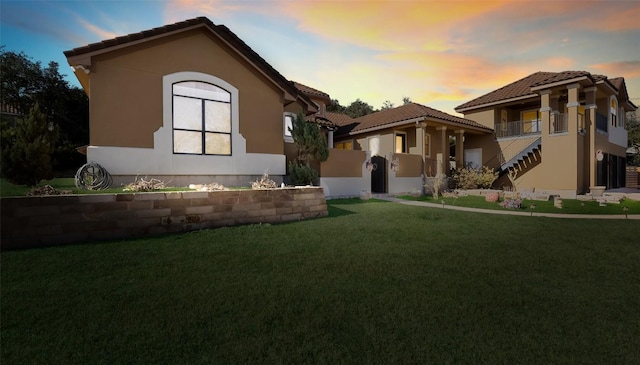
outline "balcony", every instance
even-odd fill
[[[551,113],[550,118],[549,133],[552,134],[564,133],[568,132],[568,121],[567,119],[568,115],[563,113]]]
[[[608,117],[599,113],[596,113],[596,130],[599,131],[607,133],[608,131]]]
[[[541,134],[541,120],[516,121],[505,123],[495,124],[494,128],[496,137],[498,139],[502,138],[517,137],[525,136],[527,137],[535,135]]]

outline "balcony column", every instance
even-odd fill
[[[441,152],[437,154],[437,160],[438,164],[437,169],[437,175],[448,175],[449,169],[449,147],[447,131],[447,127],[438,127],[435,129],[439,132],[440,140],[440,146]]]
[[[425,143],[425,138],[426,122],[416,122],[415,135],[416,133],[416,143],[417,149],[421,154],[423,166],[422,170],[424,174],[424,169],[426,165],[425,156],[426,158]]]
[[[578,128],[578,107],[580,106],[579,99],[579,94],[580,84],[575,83],[567,86],[568,92],[567,113],[567,121],[568,133],[571,135],[577,134]]]
[[[330,129],[328,132],[328,148],[331,149],[335,147],[333,147],[334,145],[334,131]]]
[[[456,157],[456,168],[464,168],[464,130],[460,129],[462,130],[455,130],[456,138],[456,151],[455,149],[456,154],[455,159]]]
[[[589,157],[589,187],[595,187],[597,183],[597,164],[595,147],[596,129],[596,111],[597,113],[596,96],[597,88],[593,86],[585,89],[585,116],[584,127],[589,139],[589,146],[587,150],[587,154]]]
[[[541,97],[540,117],[541,123],[541,130],[543,137],[549,134],[551,129],[550,126],[551,99],[552,93],[550,89],[540,91]]]
[[[577,194],[585,192],[587,185],[585,177],[585,160],[586,156],[583,156],[584,150],[584,139],[578,133],[578,109],[580,105],[579,101],[580,83],[567,85],[568,94],[567,111],[566,123],[567,121],[567,131],[568,137],[564,145],[565,150],[568,158],[566,168],[567,176],[567,180],[571,182],[568,187],[575,190]]]
[[[549,100],[550,116],[550,121],[549,132],[553,134],[557,132],[560,126],[561,121],[557,120],[559,111],[559,102],[560,94],[550,94]],[[555,116],[550,115],[555,113]]]

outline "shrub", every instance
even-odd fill
[[[289,172],[292,184],[297,185],[312,185],[317,182],[318,176],[318,172],[308,165],[293,162],[289,164]]]
[[[2,130],[2,163],[3,175],[11,182],[18,185],[34,186],[42,180],[53,178],[51,155],[54,150],[58,134],[57,128],[47,122],[47,118],[40,110],[38,103],[36,103],[25,118],[17,120],[15,126],[6,131]]]
[[[495,192],[491,192],[485,196],[485,201],[490,202],[497,202],[499,199],[499,193]]]
[[[522,203],[521,199],[505,199],[499,204],[502,208],[513,209],[520,209],[521,207],[521,203]]]
[[[251,183],[251,186],[253,190],[262,189],[273,189],[277,187],[277,186],[276,182],[270,179],[268,174],[265,172],[262,176],[262,177],[256,180]]]
[[[31,188],[29,192],[27,192],[26,196],[39,196],[58,195],[62,195],[71,194],[71,191],[67,190],[58,190],[53,187],[50,185],[43,185],[45,186],[40,186]]]
[[[430,191],[434,199],[438,199],[443,186],[445,182],[446,176],[442,174],[440,174],[432,178],[426,177],[424,187],[429,191]]]
[[[498,176],[498,173],[485,166],[480,169],[466,168],[462,168],[458,169],[453,173],[452,178],[455,184],[455,188],[460,189],[490,188]]]
[[[129,184],[124,187],[123,191],[140,192],[147,192],[154,191],[166,188],[166,183],[158,179],[153,178],[149,180],[145,180],[144,178],[140,178],[136,177],[135,181]]]

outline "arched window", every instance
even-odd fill
[[[199,81],[185,81],[172,84],[172,101],[173,107],[172,111],[173,127],[173,153],[179,154],[231,155],[231,95],[227,90],[212,84]]]

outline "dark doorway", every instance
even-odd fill
[[[379,156],[373,156],[371,159],[372,163],[371,178],[371,189],[372,193],[387,193],[387,161],[385,157]]]

